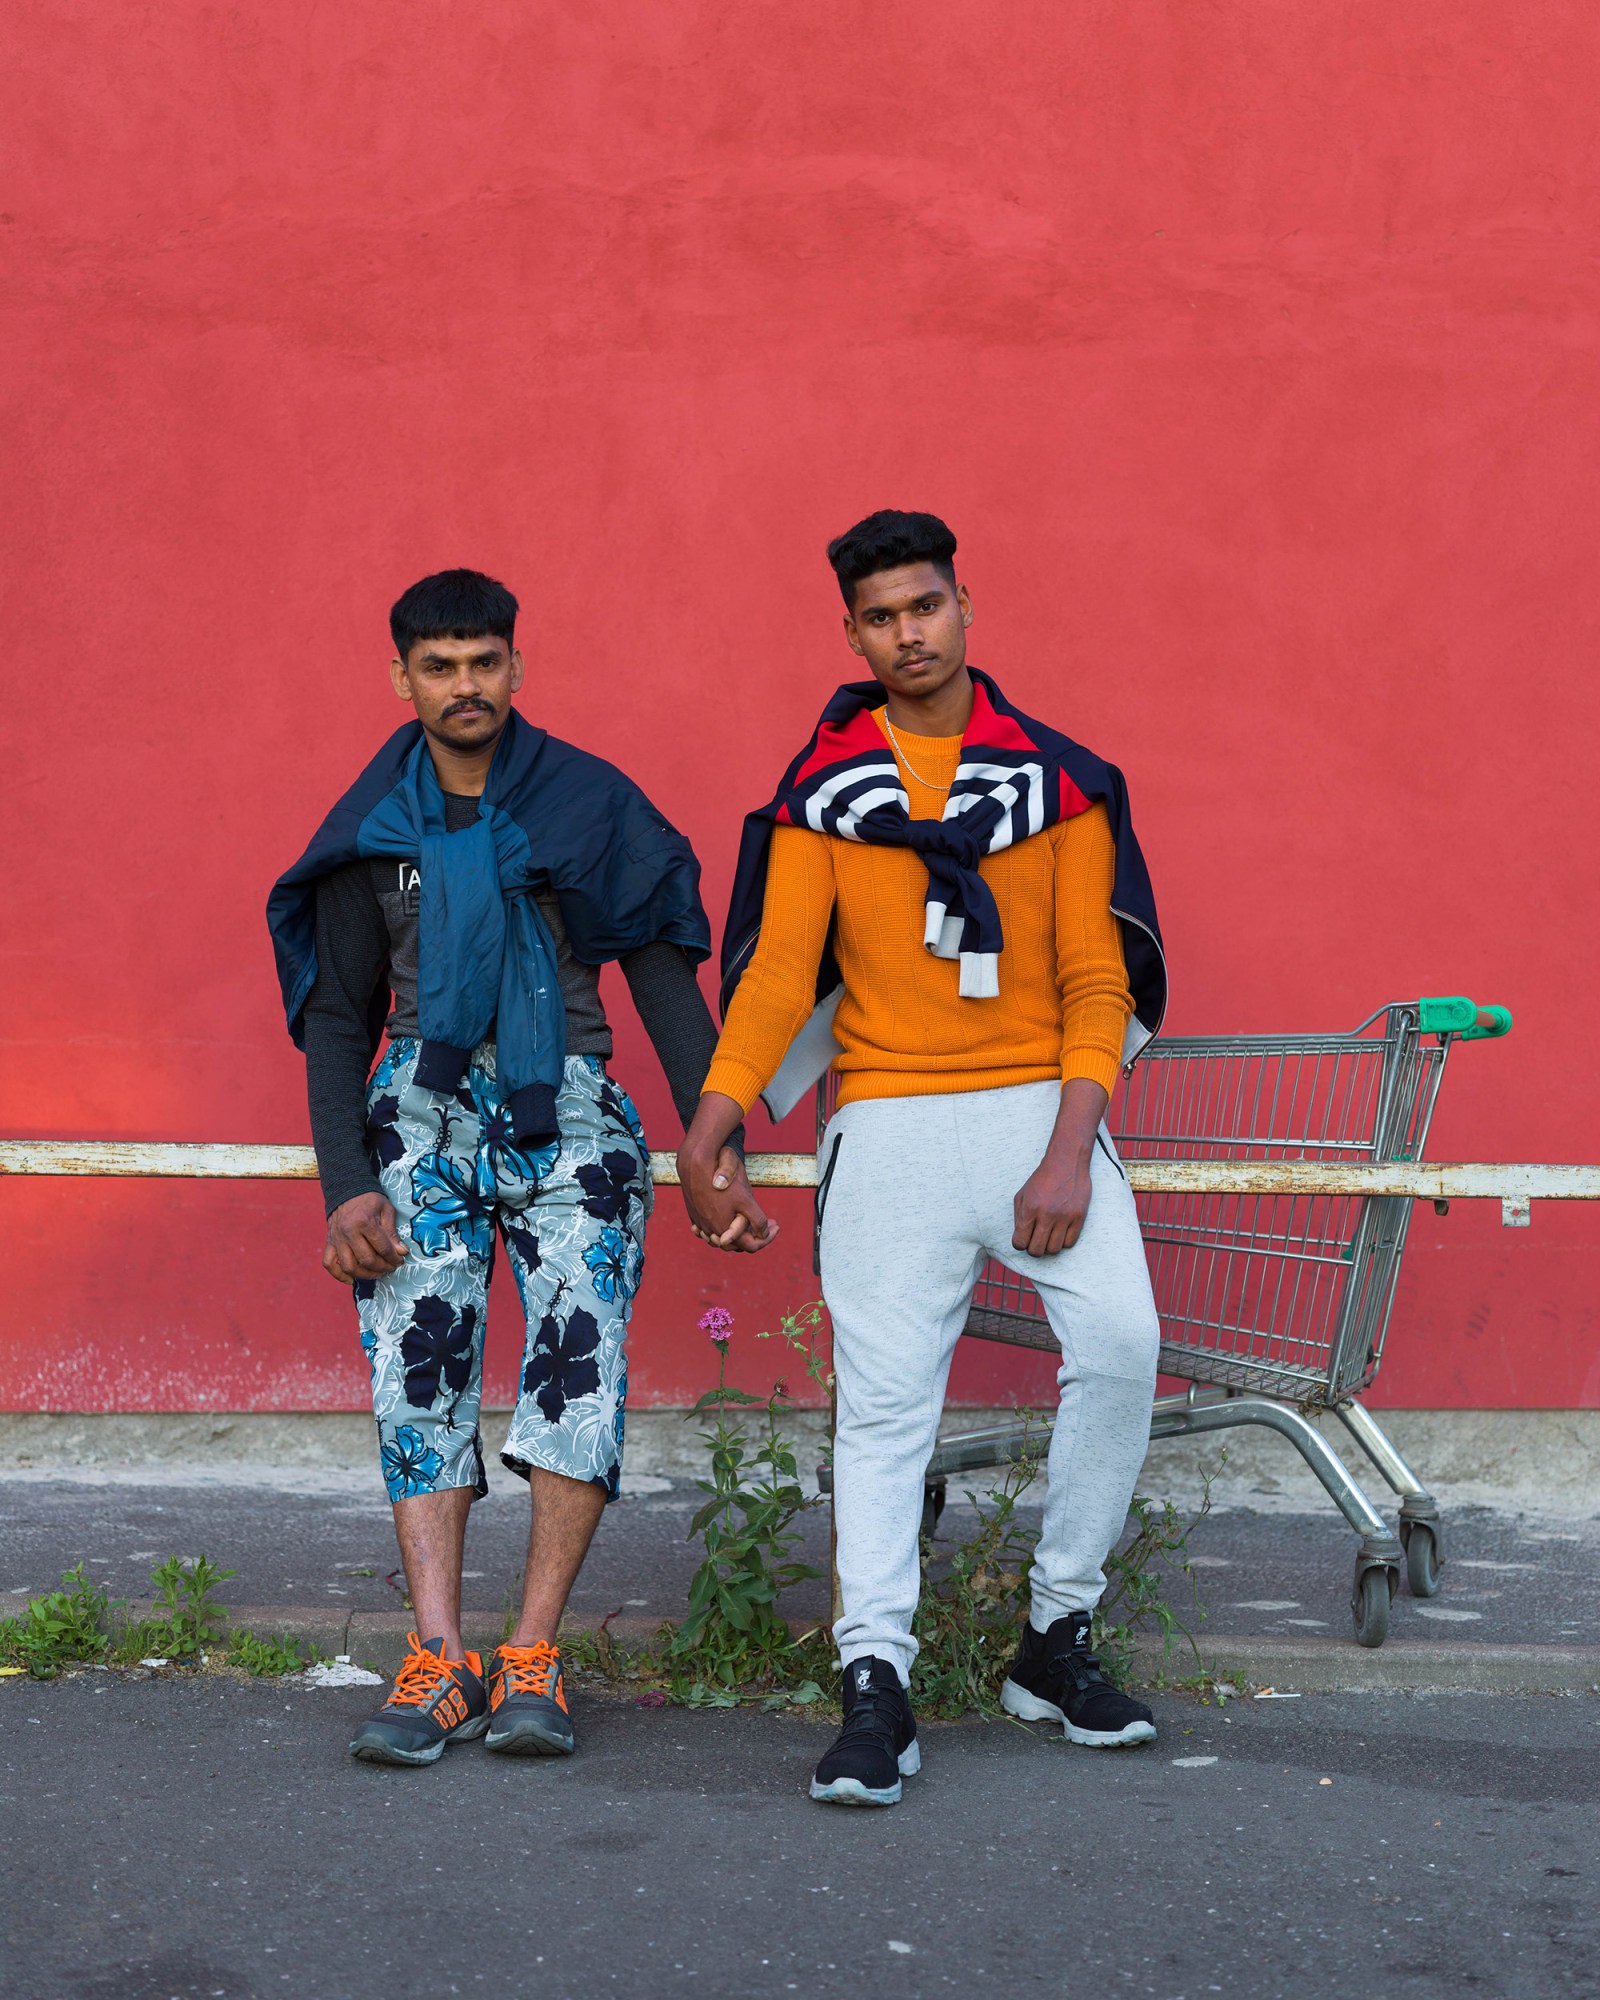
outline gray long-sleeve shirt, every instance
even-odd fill
[[[303,1017],[312,1139],[328,1211],[361,1194],[381,1191],[366,1146],[366,1083],[371,1063],[375,1015],[385,996],[393,996],[386,1025],[390,1035],[416,1036],[420,873],[417,863],[363,859],[335,872],[318,884],[316,907],[317,975]],[[676,945],[654,942],[619,960],[638,1012],[665,1071],[678,1115],[686,1127],[695,1109],[718,1036],[688,957]],[[567,1053],[610,1058],[613,1037],[599,994],[599,969],[575,958],[553,892],[535,897],[552,937],[567,1018]],[[478,818],[478,799],[445,794],[446,828],[452,832]]]

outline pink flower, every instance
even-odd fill
[[[734,1322],[733,1314],[722,1307],[712,1307],[703,1314],[698,1323],[701,1330],[705,1331],[714,1343],[725,1346],[731,1339]]]

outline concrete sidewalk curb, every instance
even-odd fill
[[[1280,1693],[1535,1693],[1573,1696],[1600,1692],[1600,1646],[1501,1645],[1468,1641],[1390,1639],[1382,1649],[1368,1650],[1343,1640],[1206,1634],[1201,1639],[1201,1654],[1218,1679],[1235,1683],[1241,1690],[1270,1687]],[[407,1611],[335,1613],[291,1605],[227,1607],[229,1625],[264,1638],[289,1637],[320,1658],[341,1656],[391,1675],[403,1659],[414,1621]],[[468,1648],[488,1655],[504,1630],[502,1614],[467,1613],[462,1625]],[[625,1649],[655,1637],[664,1620],[617,1614],[606,1622],[613,1638]],[[1162,1647],[1155,1635],[1135,1641],[1136,1672],[1140,1685],[1149,1686],[1162,1677]],[[1165,1678],[1183,1678],[1192,1668],[1192,1655],[1181,1641],[1167,1651]],[[0,1592],[0,1618],[22,1611],[27,1599]],[[571,1620],[566,1630],[593,1631],[594,1621]],[[135,1616],[149,1612],[147,1602],[129,1606]]]
[[[338,1648],[356,1663],[371,1666],[375,1670],[392,1675],[406,1655],[406,1635],[416,1628],[410,1612],[353,1612],[345,1622],[343,1643]],[[487,1657],[499,1641],[504,1628],[504,1615],[466,1612],[462,1621],[463,1636],[468,1649]],[[620,1647],[639,1646],[656,1635],[665,1621],[659,1618],[616,1615],[608,1620],[606,1628]],[[570,1618],[563,1624],[563,1633],[593,1632],[597,1621]],[[323,1627],[333,1624],[325,1615],[303,1614],[308,1625]],[[252,1630],[277,1632],[272,1625],[250,1625]],[[243,1615],[238,1621],[242,1625],[249,1622]]]
[[[1578,1695],[1600,1692],[1600,1646],[1503,1645],[1466,1641],[1388,1640],[1382,1648],[1370,1650],[1349,1641],[1313,1638],[1234,1637],[1206,1634],[1201,1641],[1201,1653],[1218,1678],[1254,1688],[1270,1687],[1279,1693],[1530,1693]],[[1135,1655],[1141,1673],[1152,1673],[1161,1660],[1159,1643],[1139,1642]],[[1167,1673],[1181,1676],[1187,1651],[1173,1649]]]
[[[257,1638],[295,1640],[303,1651],[323,1660],[344,1656],[389,1676],[396,1672],[405,1657],[407,1635],[416,1628],[414,1616],[407,1611],[334,1613],[295,1605],[253,1606],[221,1605],[227,1632],[246,1631]],[[463,1615],[463,1634],[468,1648],[486,1656],[499,1641],[504,1625],[503,1613],[468,1612]],[[635,1615],[613,1615],[606,1623],[611,1636],[623,1647],[639,1646],[656,1635],[665,1620]],[[30,1599],[20,1593],[0,1592],[0,1620],[23,1615]],[[126,1617],[135,1621],[154,1615],[153,1599],[125,1600]],[[568,1632],[594,1631],[597,1621],[568,1620],[563,1629]]]

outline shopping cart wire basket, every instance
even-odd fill
[[[1369,1648],[1383,1644],[1402,1571],[1414,1595],[1433,1596],[1442,1564],[1440,1510],[1359,1398],[1378,1372],[1410,1220],[1409,1196],[1142,1192],[1136,1196],[1161,1326],[1160,1372],[1189,1386],[1154,1401],[1152,1439],[1261,1423],[1295,1444],[1359,1539],[1351,1604],[1357,1639]],[[1388,1004],[1348,1033],[1164,1037],[1149,1045],[1120,1084],[1107,1119],[1125,1160],[1390,1164],[1421,1159],[1451,1043],[1505,1035],[1512,1026],[1510,1012],[1453,997]],[[1057,1345],[1034,1288],[993,1261],[981,1273],[964,1332],[977,1338],[1057,1353]],[[1034,1453],[1049,1429],[1034,1421],[943,1437],[928,1467],[926,1519],[936,1518],[949,1476]],[[1401,1502],[1396,1537],[1311,1419],[1324,1410],[1336,1415]],[[831,1109],[831,1078],[818,1111]]]

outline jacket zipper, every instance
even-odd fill
[[[1109,910],[1113,916],[1137,928],[1147,936],[1155,947],[1163,971],[1163,1004],[1161,1013],[1154,1027],[1150,1031],[1138,1054],[1126,1065],[1125,1073],[1129,1075],[1142,1057],[1144,1048],[1159,1035],[1165,1016],[1170,990],[1170,983],[1167,977],[1167,963],[1161,941],[1154,931],[1140,920],[1111,905]]]
[[[760,936],[760,925],[751,930],[735,952],[727,970],[724,974],[719,987],[719,1002],[725,1019],[729,999],[746,960],[751,956]]]

